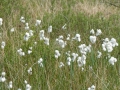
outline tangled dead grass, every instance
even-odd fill
[[[117,13],[117,8],[110,6],[105,5],[105,3],[101,3],[97,1],[95,3],[85,0],[82,2],[84,3],[80,2],[76,3],[72,8],[72,9],[75,13],[82,12],[90,16],[92,15],[93,16],[98,15],[96,14],[100,13],[104,16],[102,17],[108,18],[112,15]]]
[[[22,0],[22,4],[24,8],[25,7],[27,9],[27,13],[33,17],[36,18],[38,18],[42,19],[46,12],[47,13],[51,13],[55,14],[59,11],[62,11],[62,7],[60,1],[55,1],[54,6],[52,5],[51,0],[44,0],[46,1],[42,0],[30,0],[32,1],[26,0]]]

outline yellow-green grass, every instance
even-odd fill
[[[0,51],[0,72],[5,71],[6,73],[6,79],[7,79],[5,83],[0,83],[0,90],[8,90],[7,85],[9,81],[13,81],[13,90],[20,88],[25,90],[25,85],[24,80],[27,80],[30,85],[32,86],[32,90],[85,90],[92,85],[96,85],[96,90],[120,90],[119,69],[119,52],[120,48],[119,46],[115,48],[111,55],[118,59],[117,63],[113,66],[109,64],[108,59],[106,59],[107,53],[102,51],[101,47],[102,39],[106,38],[106,37],[110,38],[115,37],[120,45],[120,22],[119,17],[120,11],[117,7],[106,4],[106,2],[100,2],[96,0],[65,0],[8,0],[10,1],[4,0],[0,0],[0,17],[3,18],[3,24],[0,28],[1,35],[0,42],[5,41],[6,43],[5,49]],[[89,38],[90,34],[89,33],[91,29],[102,29],[103,34],[97,38],[97,43],[92,45],[92,52],[87,55],[86,65],[84,67],[84,71],[77,66],[77,62],[73,63],[70,67],[66,63],[66,58],[65,52],[69,51],[79,53],[78,46],[84,43],[88,45],[90,44]],[[56,44],[55,39],[60,35],[67,36],[67,34],[71,34],[71,37],[74,37],[77,32],[81,35],[81,43],[75,42],[68,42],[66,47],[63,49]],[[25,25],[19,21],[21,16],[24,16],[30,27],[34,32],[34,36],[30,38],[30,40],[26,42],[23,39],[26,30],[24,29]],[[50,46],[45,45],[43,41],[40,41],[39,36],[39,30],[45,30],[45,35],[50,37]],[[18,49],[21,48],[27,53],[28,48],[32,46],[34,51],[30,55],[20,56],[17,52]],[[61,55],[58,60],[55,59],[54,54],[56,49],[60,51]],[[36,19],[42,19],[41,27],[35,27]],[[48,36],[47,31],[49,25],[53,25],[53,32]],[[39,58],[43,58],[43,62],[44,66],[43,68],[38,65],[37,62]],[[103,55],[100,59],[96,58],[97,54],[97,50],[101,50]],[[27,71],[31,66],[33,70],[32,75],[28,75]],[[62,31],[61,27],[66,23],[67,25],[67,29]],[[66,65],[59,69],[59,62],[62,62]],[[10,29],[14,27],[16,31],[11,34]],[[89,70],[89,66],[93,66],[93,70]],[[37,43],[36,47],[34,44],[35,40]]]

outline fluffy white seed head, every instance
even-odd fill
[[[33,52],[30,50],[28,50],[28,54],[31,54]]]
[[[43,62],[43,59],[41,57],[38,61],[38,65],[39,64]]]
[[[5,45],[6,45],[4,41],[2,41],[1,46],[2,49],[4,49]]]
[[[41,20],[36,20],[35,26],[37,26],[41,24]]]
[[[59,68],[63,67],[64,65],[64,63],[62,62],[59,63]]]
[[[92,85],[92,86],[87,89],[90,90],[95,90],[96,86],[95,88],[95,85]]]
[[[94,35],[95,33],[94,29],[93,28],[90,32],[90,34]]]
[[[28,74],[32,75],[32,68],[31,67],[27,70],[28,72]]]
[[[86,56],[84,55],[80,57],[80,55],[77,60],[78,66],[79,67],[81,67],[86,64]]]
[[[44,38],[44,30],[41,30],[39,34],[40,40],[44,40],[45,36]]]
[[[11,28],[10,32],[14,32],[16,30],[13,28]]]
[[[24,24],[26,25],[25,28],[25,30],[29,30],[29,24],[28,23]]]
[[[3,72],[1,74],[4,78],[6,74],[7,73]]]
[[[25,18],[22,16],[21,15],[20,21],[23,23],[25,23]]]
[[[90,42],[94,44],[96,41],[96,36],[90,36]]]
[[[70,34],[68,34],[66,40],[70,40]]]
[[[7,74],[4,72],[2,72],[0,78],[0,82],[5,82],[6,80],[5,75]]]
[[[30,35],[27,31],[24,36],[24,40],[27,41],[29,40],[30,36]]]
[[[97,54],[97,58],[100,58],[102,55],[103,54],[99,51],[97,51],[98,55]]]
[[[49,45],[49,38],[44,38],[44,43],[47,45]]]
[[[77,53],[72,53],[72,61],[74,62],[76,59],[78,55]]]
[[[13,88],[12,81],[10,81],[8,85],[8,89],[9,89]]]
[[[0,18],[0,27],[2,24],[3,20],[4,19]]]
[[[96,36],[98,36],[102,34],[102,33],[101,29],[97,29]]]
[[[80,34],[76,34],[75,36],[75,40],[79,42],[81,41]]]
[[[112,56],[109,60],[109,63],[112,65],[114,65],[115,62],[117,62],[117,59],[113,57]]]
[[[2,76],[0,76],[0,82],[5,82],[6,80],[6,78]]]
[[[71,65],[71,57],[67,57],[67,64],[70,65]]]
[[[30,84],[26,84],[26,90],[31,90],[32,86],[31,88]]]
[[[29,35],[32,36],[33,36],[33,30],[29,30]]]
[[[20,88],[18,88],[18,90],[23,90]]]
[[[68,27],[65,26],[68,24],[64,24],[62,27],[63,31],[64,30]]]
[[[55,50],[55,57],[57,60],[59,56],[60,57],[61,54],[60,53],[58,50]]]
[[[48,29],[48,33],[52,32],[52,26],[49,26]]]
[[[91,45],[88,46],[84,44],[82,44],[78,46],[79,50],[82,55],[86,55],[88,53],[86,52],[91,52]]]
[[[118,44],[115,38],[111,38],[110,42],[111,42],[113,47],[118,46]]]
[[[63,48],[65,48],[66,44],[66,42],[62,40],[58,40],[58,44]]]

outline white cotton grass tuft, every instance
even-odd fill
[[[89,52],[91,52],[91,45],[88,46],[84,44],[82,44],[78,46],[79,50],[82,55],[85,55]]]
[[[90,34],[98,36],[102,34],[102,33],[101,29],[97,29],[96,34],[93,28],[91,31],[90,29]]]
[[[0,18],[0,27],[3,23],[3,20],[4,19]]]
[[[31,85],[30,84],[26,84],[26,90],[31,90]]]
[[[65,48],[66,44],[67,46],[66,41],[60,40],[59,40],[58,42],[61,47],[64,48]]]
[[[111,38],[110,42],[111,42],[113,47],[118,46],[118,44],[115,38]]]
[[[95,36],[90,36],[89,38],[91,43],[94,44],[96,41],[97,37]]]
[[[25,30],[29,30],[29,24],[27,22],[25,25]]]
[[[102,34],[102,33],[101,29],[97,29],[96,36],[98,36]]]
[[[70,40],[70,34],[68,34],[66,40]]]
[[[58,58],[58,56],[59,58],[61,54],[60,53],[58,50],[55,50],[55,55],[54,55],[57,60]]]
[[[112,56],[109,60],[109,63],[112,65],[114,65],[115,62],[117,62],[117,59],[113,57]]]
[[[8,85],[8,89],[12,89],[13,88],[12,81],[10,81]]]
[[[105,43],[102,44],[103,51],[112,52],[113,50],[112,44],[109,42]]]
[[[41,30],[39,34],[40,40],[44,40],[45,36],[44,35],[44,30]]]
[[[94,29],[93,28],[90,32],[90,34],[94,35],[95,33]]]
[[[23,50],[21,48],[17,50],[18,54],[21,56],[25,56],[25,52],[23,52]]]
[[[28,83],[25,79],[24,83],[25,81],[26,86],[25,90],[31,90],[32,86],[29,84]]]
[[[2,41],[1,46],[2,49],[4,49],[6,44],[5,41]]]
[[[37,42],[35,40],[34,45],[37,45]]]
[[[63,35],[60,35],[58,38],[59,40],[64,38]]]
[[[49,46],[49,38],[44,37],[44,43]]]
[[[86,64],[86,56],[84,55],[80,56],[82,57],[79,56],[77,60],[78,66],[79,67],[81,67]]]
[[[56,39],[57,44],[58,43],[60,47],[65,48],[65,47],[67,44],[67,42],[63,40],[63,36],[61,35],[57,38]]]
[[[24,38],[25,41],[28,41],[31,36],[32,38],[33,34],[33,30],[29,30],[29,31],[25,33]]]
[[[29,47],[29,48],[31,51],[33,47]]]
[[[29,75],[32,75],[32,67],[30,67],[27,71]]]
[[[71,54],[70,55],[71,51],[67,51],[65,54],[69,57]]]
[[[30,36],[33,36],[33,30],[29,30],[28,32]]]
[[[35,26],[37,26],[41,24],[41,20],[36,20]]]
[[[24,40],[27,41],[29,40],[30,36],[30,35],[27,31],[24,36]]]
[[[72,39],[77,41],[80,42],[81,41],[80,34],[76,34],[75,37],[72,38]]]
[[[76,53],[72,53],[71,56],[72,56],[71,60],[74,62],[78,56],[78,54]]]
[[[14,32],[15,30],[15,28],[11,28],[10,32]]]
[[[104,38],[106,39],[103,39],[102,47],[103,51],[112,52],[114,47],[119,45],[118,44],[118,42],[117,44],[116,39],[112,38],[110,41],[109,38]]]
[[[48,33],[51,33],[52,32],[52,28],[51,24],[48,28]]]
[[[64,67],[64,63],[62,62],[59,63],[59,68],[60,68]]]
[[[2,72],[0,78],[0,82],[5,82],[6,80],[5,75],[7,74],[4,72]]]
[[[42,67],[43,67],[43,59],[41,57],[38,61],[39,66]]]
[[[87,89],[90,90],[95,90],[96,86],[95,88],[95,85],[92,85],[92,86]]]
[[[67,29],[66,25],[68,24],[64,24],[62,27],[63,30]]]
[[[22,16],[21,15],[20,21],[23,23],[25,23],[25,18]]]
[[[32,52],[32,47],[29,47],[28,54],[31,54]]]
[[[97,54],[97,58],[101,58],[102,54],[100,51],[97,51],[98,55]]]
[[[67,57],[67,65],[69,65],[70,67],[71,63],[71,57]]]
[[[41,30],[39,34],[40,40],[44,40],[44,43],[49,46],[49,38],[45,37],[44,34],[44,30]]]

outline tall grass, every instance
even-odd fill
[[[119,37],[120,35],[119,28],[120,30],[119,24],[120,22],[119,17],[119,8],[112,6],[108,6],[103,1],[102,3],[96,0],[89,0],[91,1],[83,0],[29,0],[11,0],[8,1],[4,0],[0,1],[0,17],[3,18],[3,24],[0,28],[0,32],[1,34],[0,39],[0,43],[5,40],[6,45],[4,49],[0,48],[0,72],[6,72],[6,82],[0,82],[0,90],[10,90],[7,88],[9,81],[13,81],[13,90],[17,90],[19,87],[23,90],[26,88],[25,80],[32,86],[32,90],[86,90],[94,84],[96,88],[95,90],[120,90],[120,83],[119,76],[120,72],[119,59],[119,51],[120,47],[115,47],[111,55],[117,58],[117,61],[113,67],[108,61],[107,52],[102,51],[102,43],[104,38],[110,38],[114,37],[120,45],[120,41]],[[71,51],[70,54],[74,52],[81,56],[78,47],[80,44],[92,45],[91,52],[86,55],[87,57],[86,63],[83,67],[78,67],[77,60],[75,62],[71,62],[71,66],[67,65],[67,57],[66,52]],[[72,39],[75,35],[77,33],[81,35],[81,42],[73,41],[67,41],[67,44],[64,49],[60,47],[58,43],[56,43],[56,38],[61,35],[64,35],[64,41],[68,34],[70,34]],[[31,30],[33,30],[34,34],[28,41],[24,41],[24,36],[27,31],[24,23],[20,22],[21,15],[25,17],[26,22],[28,22]],[[102,30],[102,35],[98,36],[95,44],[91,44],[89,38],[91,29],[95,30],[100,29]],[[39,39],[39,30],[45,30],[45,36],[50,39],[50,45],[48,46],[44,44],[44,42]],[[20,47],[25,52],[25,56],[20,56],[17,51]],[[57,60],[54,56],[55,50],[59,50],[61,55]],[[40,26],[35,27],[35,23],[38,18],[42,21]],[[43,57],[43,68],[38,64],[38,60]],[[102,52],[102,57],[98,59],[97,56],[97,52],[98,50]],[[47,33],[47,30],[50,25],[52,25],[52,33]],[[29,49],[29,47],[32,47],[32,52],[30,55],[26,53]],[[31,67],[32,69],[32,75],[29,74],[27,70]],[[59,68],[60,62],[63,62],[65,66]],[[66,24],[67,28],[63,31],[62,26]],[[13,32],[9,31],[14,27],[15,31]],[[38,44],[34,44],[35,41]]]

